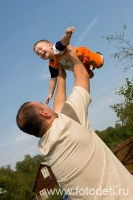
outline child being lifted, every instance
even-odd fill
[[[70,61],[65,58],[65,49],[67,45],[69,45],[70,40],[71,36],[75,29],[74,27],[70,27],[66,29],[66,33],[65,34],[61,39],[60,41],[56,42],[57,43],[53,45],[47,40],[41,40],[35,43],[33,48],[35,53],[41,58],[44,60],[49,60],[49,69],[51,76],[51,78],[49,84],[49,93],[46,99],[46,103],[48,104],[54,93],[55,88],[57,80],[58,72],[58,65],[60,64],[62,68],[72,71],[72,65]],[[81,47],[77,47],[76,50],[77,55],[81,61],[84,65],[91,79],[94,76],[93,69],[102,67],[104,62],[104,59],[101,53],[97,52],[97,53],[92,52],[91,50],[83,46]]]

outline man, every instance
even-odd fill
[[[132,200],[133,196],[133,179],[131,175],[108,148],[95,133],[90,127],[88,117],[88,106],[91,100],[90,91],[89,76],[85,68],[78,58],[74,48],[68,46],[67,51],[66,58],[72,62],[75,79],[75,84],[72,93],[66,101],[65,84],[65,74],[59,66],[59,72],[57,90],[54,101],[54,111],[47,106],[37,102],[29,102],[22,105],[17,114],[17,124],[22,131],[40,137],[39,146],[39,150],[45,157],[45,159],[51,167],[58,181],[62,187],[69,195],[70,199],[75,200],[81,199],[86,200],[106,200],[104,199],[113,200],[126,200],[124,199]]]

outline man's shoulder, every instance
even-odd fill
[[[88,116],[88,107],[91,101],[91,99],[90,95],[85,89],[80,86],[75,86],[71,94],[68,98],[66,102],[65,103],[63,110],[62,109],[63,114],[67,115],[68,116],[77,122],[81,124],[86,127],[90,126],[89,125]]]
[[[81,107],[80,106],[80,104],[90,105],[89,104],[92,100],[90,95],[83,87],[79,86],[75,86],[73,89],[71,94],[68,98],[66,102],[67,103],[71,105],[72,103],[74,107],[74,104],[78,104],[77,106]]]
[[[80,123],[80,121],[73,108],[70,104],[66,103],[65,103],[61,111],[61,114],[63,114],[77,122]]]
[[[73,89],[72,93],[76,91],[79,93],[81,93],[85,95],[90,96],[90,95],[83,87],[79,86],[75,86]]]

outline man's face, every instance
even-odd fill
[[[35,52],[38,56],[44,60],[50,59],[54,59],[54,52],[52,46],[52,44],[51,43],[43,42],[44,41],[40,42],[37,44],[36,44],[35,48]]]

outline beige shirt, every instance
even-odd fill
[[[65,105],[69,109],[64,109],[63,114],[58,112],[58,118],[54,120],[53,124],[46,134],[40,139],[39,144],[39,149],[41,153],[45,156],[45,159],[51,167],[58,181],[62,187],[69,195],[70,199],[75,200],[81,199],[84,200],[127,200],[133,200],[133,178],[127,170],[119,161],[115,156],[103,142],[90,127],[88,117],[88,106],[91,100],[90,95],[82,87],[76,86],[73,90]],[[73,121],[72,116],[76,116]],[[71,115],[69,117],[65,115]]]

